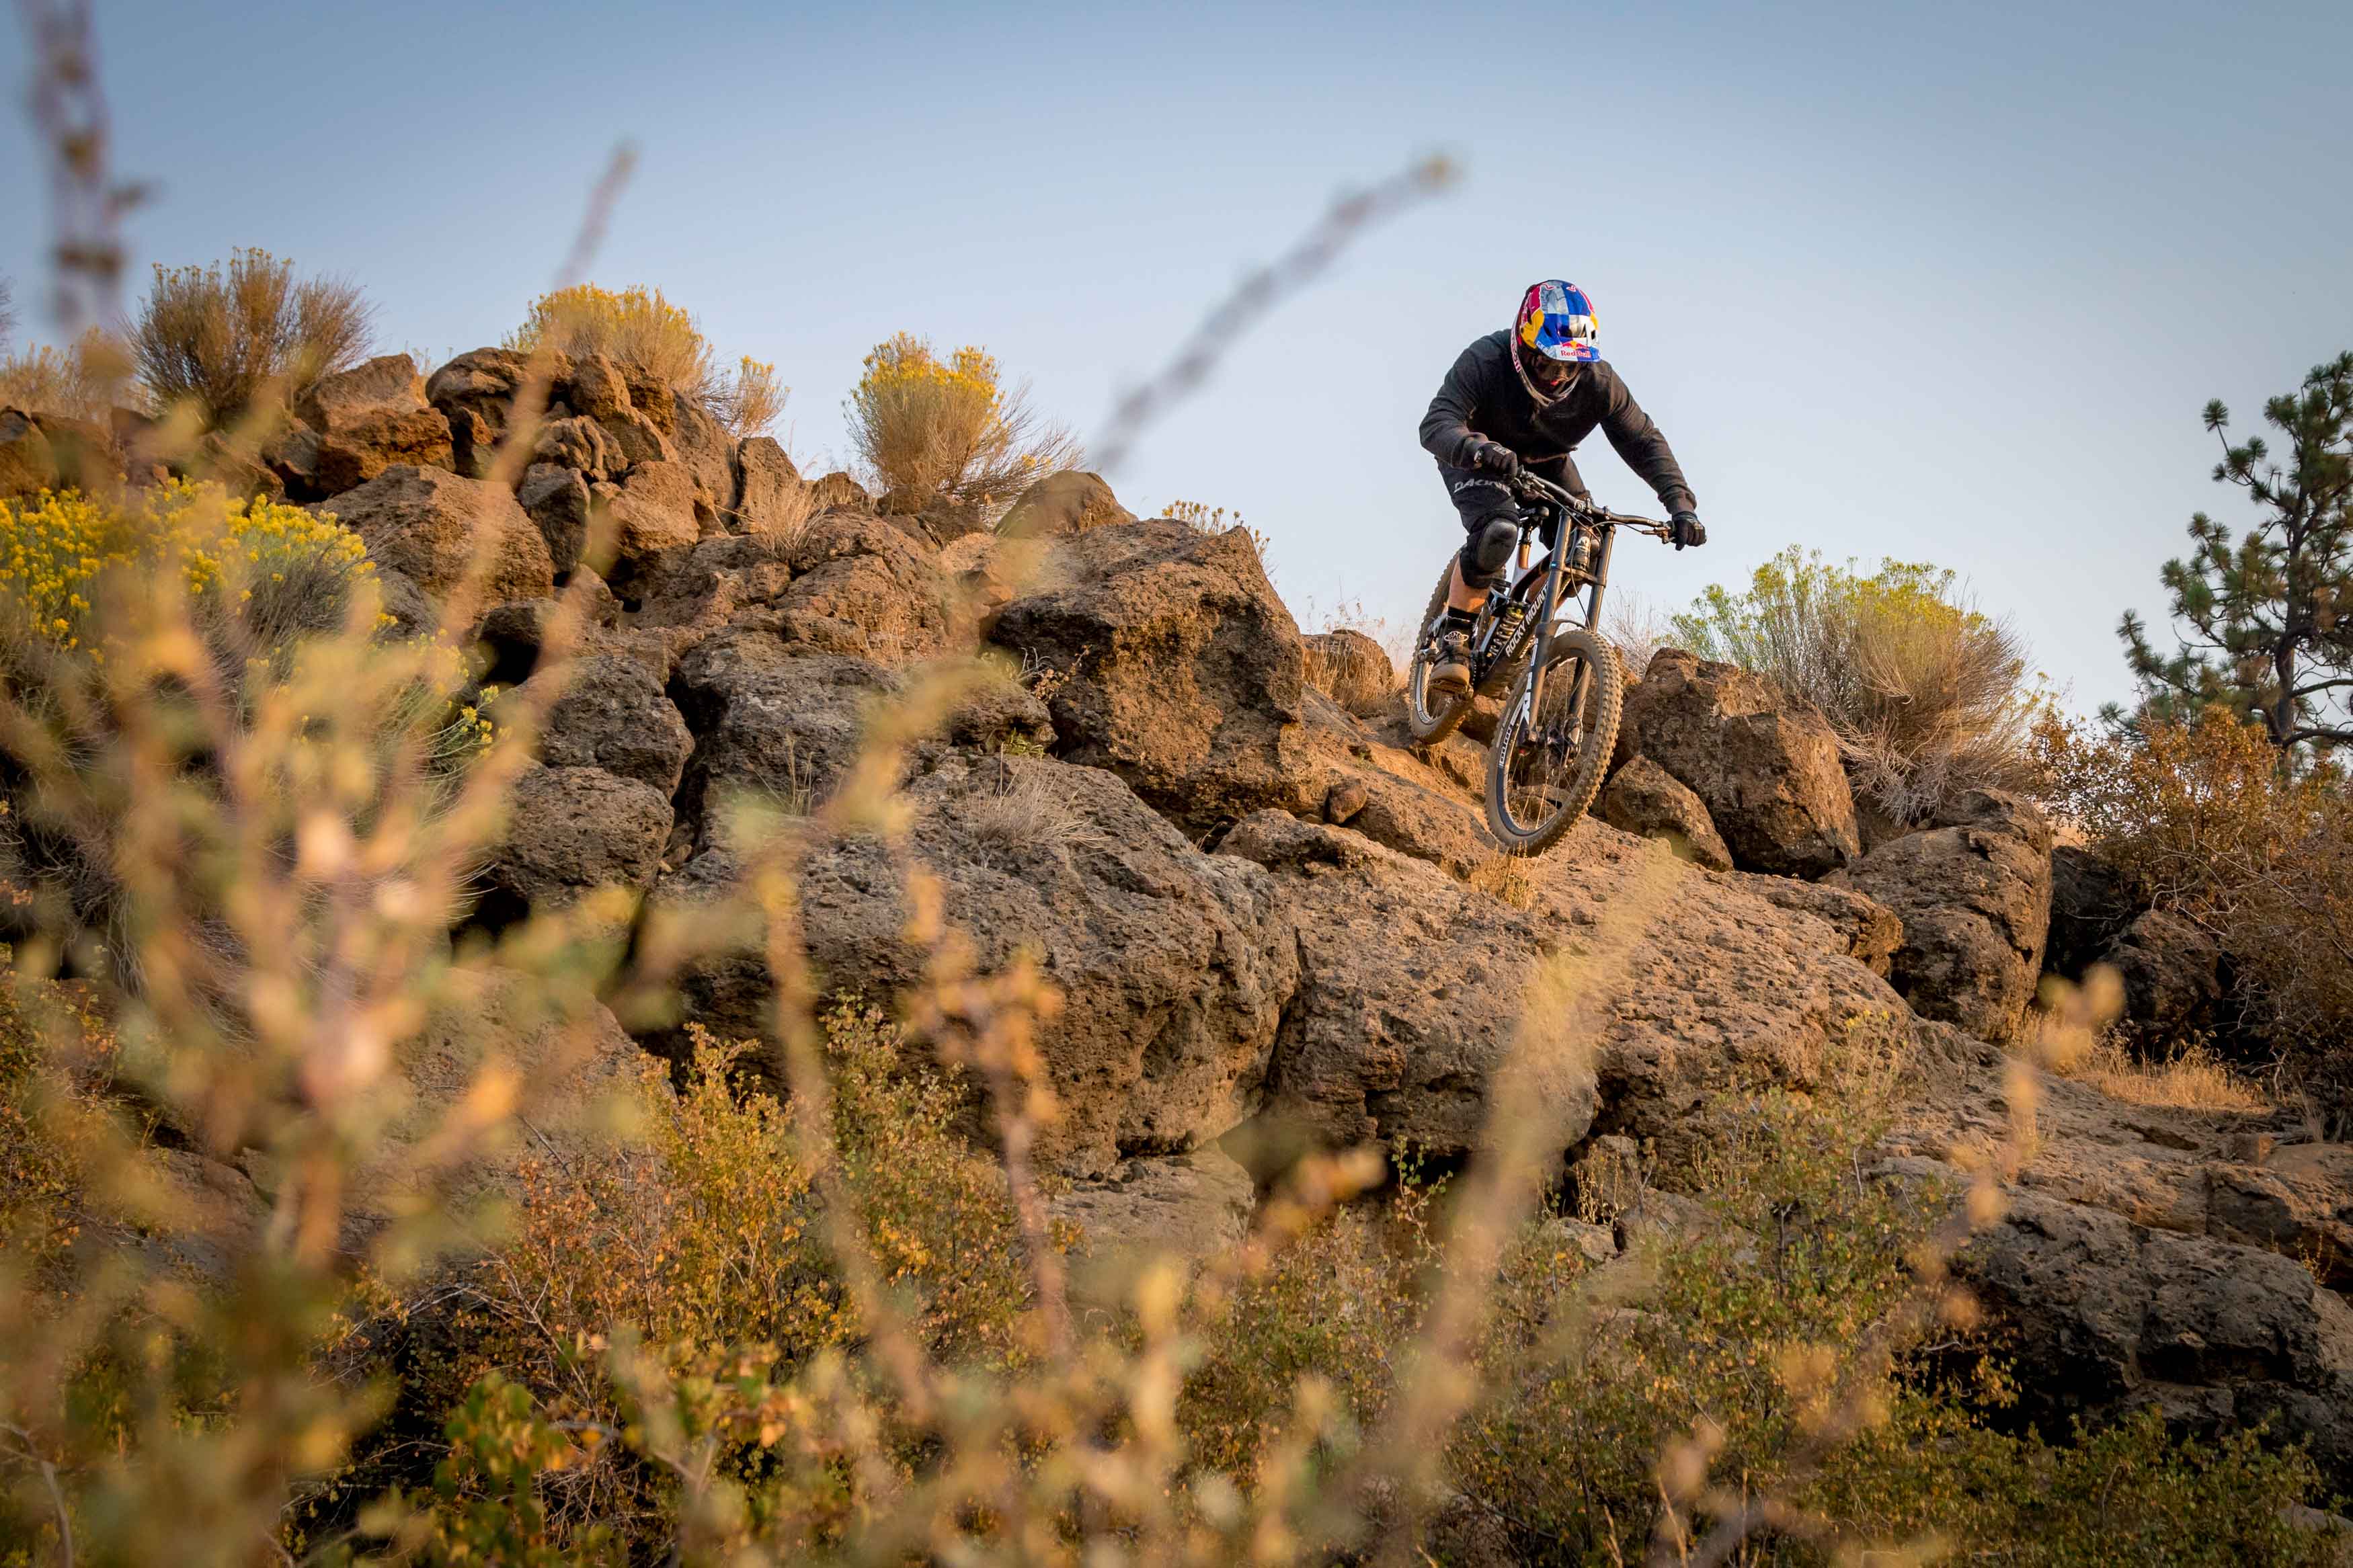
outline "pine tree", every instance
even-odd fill
[[[2138,616],[2127,611],[2118,628],[2141,689],[2143,719],[2186,719],[2217,704],[2263,724],[2274,746],[2321,754],[2353,741],[2353,352],[2313,369],[2298,392],[2268,400],[2263,417],[2288,440],[2289,460],[2276,464],[2261,435],[2234,447],[2226,434],[2231,416],[2219,399],[2207,405],[2202,422],[2223,444],[2214,480],[2238,487],[2261,511],[2257,521],[2234,542],[2230,529],[2200,511],[2189,525],[2192,552],[2162,568],[2179,647],[2170,656],[2158,652]]]

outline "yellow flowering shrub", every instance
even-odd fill
[[[1030,484],[1050,473],[1075,466],[1080,453],[1069,433],[1040,421],[1028,406],[1022,389],[1004,387],[997,361],[978,346],[965,345],[942,358],[923,341],[902,331],[871,352],[847,405],[851,439],[890,511],[909,514],[934,505],[996,507],[1010,501]]]
[[[219,486],[173,481],[115,503],[76,493],[43,494],[28,504],[0,501],[0,623],[65,652],[83,650],[101,577],[132,565],[174,567],[191,596],[250,611],[259,598],[270,626],[303,607],[285,602],[303,593],[336,597],[374,570],[361,541],[330,518],[271,501],[231,500]]]
[[[545,345],[570,356],[598,353],[638,369],[700,403],[715,419],[739,438],[765,431],[781,413],[786,390],[776,379],[773,363],[741,356],[733,373],[720,370],[715,353],[690,311],[668,300],[659,289],[638,286],[617,290],[586,283],[551,291],[533,301],[523,325],[507,338],[505,347],[527,353]]]

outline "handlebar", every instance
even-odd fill
[[[1578,496],[1523,468],[1513,482],[1520,494],[1528,499],[1546,500],[1562,507],[1572,515],[1590,524],[1627,527],[1663,540],[1672,538],[1672,526],[1650,518],[1611,511],[1598,506],[1588,498]]]

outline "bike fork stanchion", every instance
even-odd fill
[[[1525,710],[1525,730],[1532,738],[1535,716],[1541,711],[1542,688],[1548,668],[1549,652],[1564,563],[1568,552],[1569,537],[1565,528],[1551,555],[1551,563],[1539,600],[1539,613],[1535,643],[1531,654]],[[1499,733],[1498,743],[1508,743],[1508,733]]]

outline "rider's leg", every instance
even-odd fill
[[[1459,553],[1453,563],[1448,588],[1447,607],[1466,616],[1474,616],[1487,597],[1487,590],[1471,588],[1464,580]]]
[[[1518,502],[1510,487],[1496,479],[1470,470],[1441,468],[1466,535],[1449,584],[1448,606],[1456,612],[1474,612],[1483,604],[1489,592],[1505,583],[1507,567],[1518,538]]]

